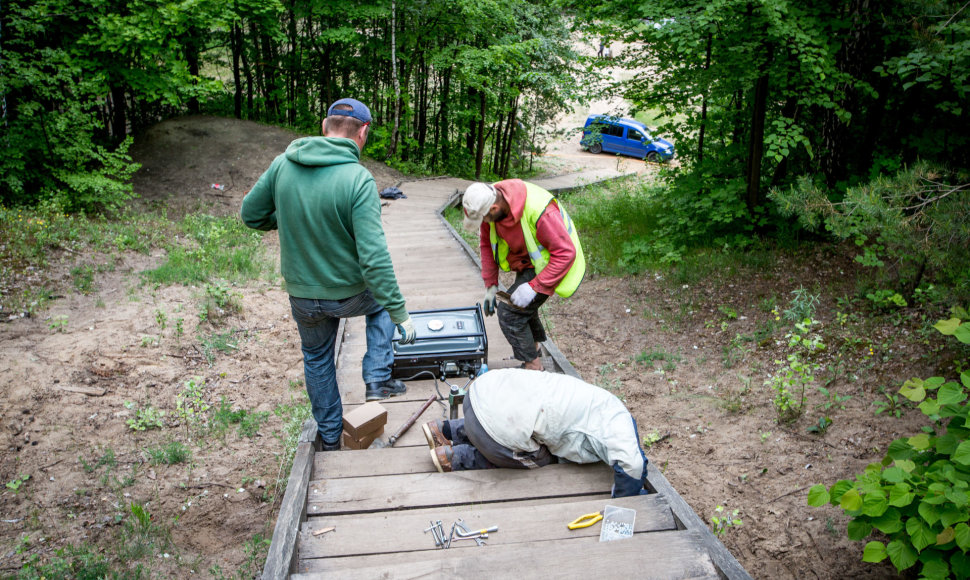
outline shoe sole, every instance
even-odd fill
[[[440,463],[436,453],[433,447],[430,452],[433,462],[436,468],[439,473],[443,473],[445,472],[443,468]]]
[[[383,393],[375,395],[366,395],[365,399],[367,402],[380,400],[384,400],[392,397],[407,394],[404,392],[399,393],[391,393],[383,394]]]
[[[433,435],[427,423],[422,425],[422,428],[428,444],[429,448],[433,450],[435,448],[434,439]]]

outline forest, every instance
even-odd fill
[[[100,494],[128,497],[129,485],[158,489],[141,475],[145,440],[130,440],[120,418],[122,394],[181,388],[222,413],[221,439],[249,415],[253,425],[235,443],[270,453],[251,440],[265,421],[301,425],[298,403],[250,409],[239,409],[202,391],[190,373],[206,373],[214,389],[240,379],[215,368],[243,348],[262,349],[242,326],[241,296],[280,290],[259,254],[262,246],[236,219],[140,207],[131,181],[141,168],[129,151],[159,123],[203,116],[258,122],[280,133],[318,135],[327,105],[344,96],[363,100],[374,114],[365,160],[408,177],[445,176],[491,181],[511,177],[532,178],[555,119],[604,95],[621,97],[627,116],[646,121],[676,144],[676,160],[655,168],[650,182],[624,181],[563,197],[583,234],[589,260],[588,289],[644,306],[629,336],[657,343],[615,346],[612,336],[587,336],[586,318],[558,317],[560,333],[575,325],[587,377],[634,400],[661,382],[670,405],[680,404],[676,388],[712,389],[718,422],[676,439],[657,431],[653,455],[678,455],[707,436],[743,446],[747,435],[757,444],[747,472],[736,474],[742,488],[770,470],[761,458],[783,448],[804,465],[804,449],[822,448],[833,471],[883,451],[889,440],[926,418],[922,434],[898,440],[857,480],[813,484],[823,470],[772,473],[779,488],[809,491],[808,498],[781,490],[786,505],[842,507],[852,541],[881,533],[893,542],[866,545],[862,559],[934,577],[970,576],[970,518],[967,410],[970,313],[970,4],[953,0],[618,0],[614,2],[497,0],[169,0],[4,0],[0,7],[0,304],[6,346],[27,335],[44,338],[46,353],[72,349],[84,315],[106,327],[105,313],[117,309],[151,326],[105,334],[85,356],[174,353],[179,370],[161,379],[148,375],[101,400],[103,429],[120,428],[118,464],[112,447],[84,449],[78,460],[89,480],[51,519],[66,525]],[[285,451],[242,477],[258,498],[249,525],[263,521],[285,482]],[[748,520],[747,559],[769,577],[790,554],[769,549],[790,526]],[[9,527],[10,553],[24,554],[21,578],[40,577],[29,558],[52,551],[36,544],[42,517],[26,515],[36,542]],[[29,490],[49,480],[41,473],[5,471],[7,504],[31,511]],[[110,516],[130,535],[157,533],[161,526],[134,499]],[[36,393],[11,379],[11,404],[0,406],[4,426],[17,425]],[[265,534],[247,527],[246,561],[236,563],[239,577],[252,577],[265,554]],[[693,451],[702,481],[721,476],[705,445]],[[804,541],[798,560],[813,570],[839,574]],[[120,567],[157,557],[118,552],[109,559]],[[624,46],[611,60],[594,56],[598,44]],[[750,421],[738,438],[725,428],[738,417]],[[830,444],[823,439],[832,422],[845,436]],[[240,268],[232,251],[254,255],[249,269]],[[98,279],[110,279],[117,294],[98,294]],[[66,476],[80,469],[72,456],[59,467]],[[40,372],[24,370],[25,383],[47,379]],[[90,373],[92,380],[120,381],[120,375]],[[220,578],[222,564],[199,557]],[[195,329],[185,311],[200,307]],[[208,445],[185,441],[201,457]],[[174,506],[173,530],[186,506]],[[559,127],[563,139],[580,127]],[[624,68],[619,81],[604,71]],[[752,513],[765,498],[749,499]],[[638,401],[652,410],[658,398]]]
[[[518,0],[405,2],[292,0],[72,2],[6,1],[2,16],[3,151],[0,155],[0,201],[11,206],[52,202],[68,212],[110,212],[122,208],[131,195],[127,182],[134,168],[126,153],[131,137],[163,119],[198,112],[253,120],[318,133],[323,110],[335,99],[351,94],[371,104],[376,120],[367,154],[408,172],[487,178],[527,175],[538,129],[556,114],[598,93],[622,94],[634,113],[651,111],[678,145],[679,170],[670,173],[669,194],[654,240],[633,240],[632,254],[675,263],[687,247],[730,244],[742,247],[758,236],[796,238],[807,231],[861,239],[887,238],[879,245],[894,253],[905,288],[915,289],[927,267],[950,269],[949,278],[966,273],[968,168],[970,153],[967,92],[970,87],[970,10],[957,2],[895,0],[874,6],[866,0],[805,1],[763,0],[673,1],[600,3],[569,0],[538,4]],[[600,63],[577,52],[574,38],[619,40],[637,48],[623,52],[621,65],[639,72],[621,83],[607,83],[598,72]]]

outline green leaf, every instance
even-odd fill
[[[863,562],[876,563],[882,562],[887,556],[886,546],[881,541],[872,541],[867,543],[864,549],[863,558]]]
[[[918,555],[911,545],[905,542],[898,540],[894,540],[885,548],[891,561],[898,571],[902,571],[911,567],[917,562]]]
[[[970,464],[970,441],[963,441],[957,448],[952,457],[952,460],[965,466]]]
[[[931,557],[919,556],[923,566],[920,570],[920,577],[929,580],[944,580],[950,577],[950,568],[948,564],[942,560],[941,555],[934,552]]]
[[[962,510],[951,505],[944,505],[944,506],[940,515],[940,524],[946,527],[954,526],[954,524],[967,522],[968,516],[965,510]]]
[[[808,495],[808,505],[814,507],[819,507],[829,502],[830,498],[829,493],[824,485],[820,484],[816,484],[810,489]]]
[[[872,517],[877,517],[882,515],[888,508],[888,503],[884,493],[880,490],[867,492],[863,498],[862,513],[865,515]]]
[[[921,402],[918,407],[923,414],[932,418],[938,416],[940,412],[940,403],[935,399],[928,398]]]
[[[950,554],[950,567],[955,577],[960,578],[970,578],[970,558],[964,553],[956,551]]]
[[[954,336],[961,342],[965,344],[970,344],[970,323],[965,323],[955,330]]]
[[[912,473],[915,469],[915,463],[910,460],[897,460],[895,463],[899,468],[908,473]]]
[[[871,524],[877,529],[883,533],[889,535],[897,533],[903,529],[903,523],[900,510],[891,507],[881,516],[870,520]]]
[[[937,396],[937,400],[940,405],[945,405],[958,404],[966,400],[967,396],[962,386],[954,382],[948,382],[940,388]]]
[[[845,480],[839,480],[830,488],[830,503],[833,505],[838,505],[844,493],[852,488],[852,482]]]
[[[871,533],[873,527],[864,519],[857,518],[850,521],[847,525],[847,535],[850,540],[855,541],[861,541]]]
[[[929,502],[923,501],[919,505],[917,510],[919,514],[926,523],[930,525],[936,524],[940,519],[943,512],[942,508]]]
[[[882,480],[887,482],[894,483],[898,483],[903,481],[906,474],[902,470],[897,467],[889,467],[882,472],[881,476]]]
[[[887,451],[887,455],[897,462],[910,459],[916,455],[916,453],[908,443],[904,437],[893,441],[889,446]]]
[[[961,523],[954,526],[955,538],[958,547],[965,552],[970,550],[970,527],[965,523]]]
[[[970,389],[970,371],[964,371],[961,375],[961,381],[964,387]]]
[[[926,392],[924,388],[922,379],[914,378],[906,381],[900,388],[900,394],[913,402],[921,402],[926,396]]]
[[[906,531],[909,535],[913,545],[919,552],[936,541],[936,535],[929,526],[927,526],[920,518],[912,517],[906,521]]]
[[[962,324],[959,318],[949,318],[951,319],[938,321],[933,327],[943,334],[949,336],[954,334],[958,327]]]
[[[862,499],[857,490],[855,489],[850,489],[844,493],[840,499],[840,507],[846,511],[857,511],[861,509],[862,505]]]
[[[910,486],[904,483],[899,483],[890,488],[889,499],[889,504],[898,507],[905,507],[912,503],[915,496],[910,487]]]
[[[907,441],[914,449],[921,451],[929,448],[929,436],[925,434],[921,434],[909,438]]]

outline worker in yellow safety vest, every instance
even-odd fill
[[[470,231],[479,230],[482,274],[486,289],[483,308],[486,316],[498,312],[500,328],[512,347],[514,358],[523,362],[522,369],[543,370],[539,347],[547,338],[538,314],[539,308],[553,292],[567,298],[576,291],[585,273],[585,260],[576,228],[566,211],[552,194],[538,186],[515,178],[491,184],[473,182],[463,194],[464,226]],[[499,269],[516,272],[515,281],[509,289],[511,304],[496,301]]]

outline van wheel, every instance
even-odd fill
[[[591,145],[590,144],[589,151],[594,154],[598,154],[602,152],[602,144],[600,143],[595,143]]]
[[[646,161],[653,163],[656,163],[660,161],[660,157],[658,153],[654,151],[652,151],[646,154]]]

